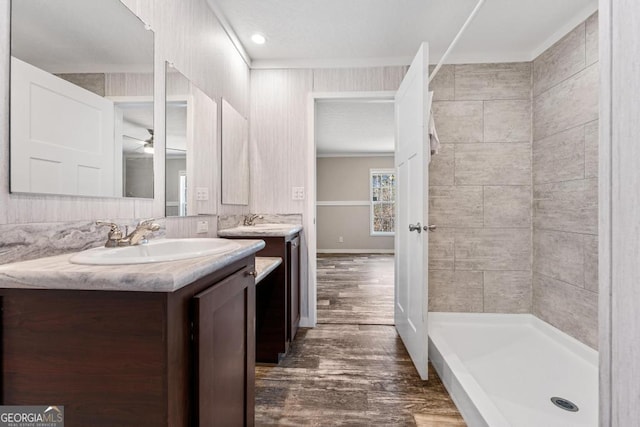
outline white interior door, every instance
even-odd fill
[[[396,144],[395,162],[397,173],[397,192],[395,246],[395,305],[394,314],[396,328],[411,357],[414,364],[422,379],[428,379],[428,332],[427,327],[428,287],[428,240],[427,233],[423,228],[426,224],[428,216],[428,164],[430,157],[428,134],[428,121],[431,101],[428,90],[428,46],[423,42],[400,86],[395,98]]]
[[[11,57],[11,191],[96,196],[112,196],[116,194],[114,187],[114,107],[112,102],[18,59]]]

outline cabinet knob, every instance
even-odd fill
[[[258,274],[256,270],[250,270],[252,271],[247,271],[246,274],[250,276],[257,277],[257,273]]]

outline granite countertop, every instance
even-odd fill
[[[255,281],[256,285],[265,278],[269,274],[279,266],[282,262],[282,258],[278,257],[256,257],[255,261],[255,265],[257,274]]]
[[[256,240],[239,240],[240,248],[228,253],[174,261],[143,264],[119,265],[81,265],[68,262],[74,253],[2,265],[0,267],[0,288],[96,290],[154,292],[173,292],[203,277],[257,252],[266,246],[264,241]]]
[[[218,230],[218,236],[223,237],[291,237],[302,230],[302,226],[298,224],[257,224],[253,226],[241,226],[220,230]]]

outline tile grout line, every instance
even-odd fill
[[[580,123],[576,125],[571,126],[567,128],[556,132],[545,136],[541,138],[535,139],[532,138],[533,143],[542,141],[553,137],[565,132],[568,132],[576,129],[580,127],[585,127],[599,121],[599,118],[595,118],[597,119],[590,120],[586,122]]]
[[[534,295],[533,272],[535,259],[534,248],[534,234],[535,230],[534,225],[534,175],[535,171],[534,166],[534,125],[535,123],[534,108],[535,60],[532,63],[530,79],[530,125],[530,156],[531,163],[530,186],[529,196],[530,242],[530,264],[529,268],[530,282],[530,298],[528,306],[528,311],[534,316]]]
[[[588,292],[597,296],[600,294],[596,291],[592,291],[588,289],[583,286],[577,285],[558,278],[553,277],[538,271],[534,271],[533,274],[547,278],[564,284],[583,291]]]

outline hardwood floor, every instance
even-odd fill
[[[462,427],[466,425],[433,368],[429,366],[429,380],[425,382],[420,379],[393,325],[393,258],[385,255],[358,256],[324,256],[318,260],[318,297],[330,302],[323,306],[322,322],[313,329],[300,329],[287,355],[278,366],[257,366],[256,371],[256,426],[389,426]]]
[[[361,324],[393,325],[394,283],[394,255],[382,254],[359,254],[357,255],[319,255],[317,266],[318,323]]]

